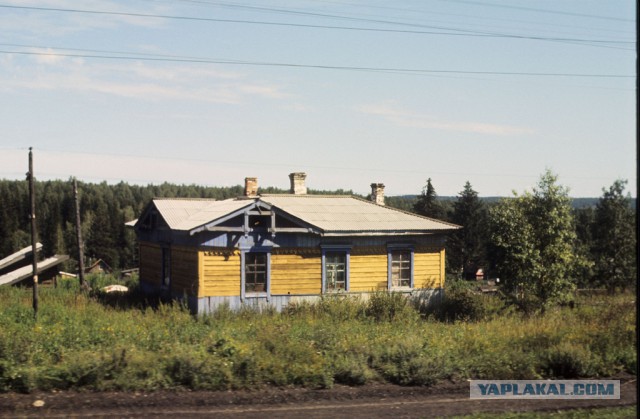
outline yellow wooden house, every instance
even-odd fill
[[[235,310],[243,306],[263,307],[268,304],[280,310],[292,301],[312,300],[331,293],[364,294],[379,290],[431,293],[434,297],[442,293],[445,276],[445,233],[461,227],[384,206],[384,184],[372,184],[372,201],[350,196],[311,195],[306,193],[305,173],[291,173],[291,194],[259,195],[255,177],[245,179],[245,196],[221,201],[206,199],[152,199],[135,224],[140,254],[140,282],[144,290],[169,294],[178,298],[186,298],[192,312],[208,313],[225,304]]]

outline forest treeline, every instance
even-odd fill
[[[619,179],[607,188],[602,188],[603,194],[589,206],[583,198],[578,204],[568,196],[568,189],[557,182],[557,175],[547,170],[531,190],[495,201],[483,201],[468,181],[454,200],[439,200],[430,178],[410,209],[421,215],[449,221],[465,227],[450,234],[446,247],[447,273],[456,277],[473,278],[480,267],[491,278],[501,277],[501,290],[521,305],[540,307],[569,301],[575,288],[605,288],[612,292],[636,287],[636,216],[635,203],[625,189],[627,181]]]
[[[159,185],[133,185],[123,182],[116,184],[78,182],[78,194],[83,237],[86,258],[94,260],[101,259],[114,269],[124,269],[137,267],[137,246],[134,232],[124,224],[137,218],[148,203],[155,197],[170,198],[204,198],[220,200],[241,196],[244,190],[242,186],[216,187],[164,183]],[[58,254],[69,254],[72,261],[65,268],[74,271],[78,252],[75,228],[75,205],[72,180],[35,181],[38,240],[43,244],[43,253],[47,256]],[[0,180],[0,259],[20,249],[30,245],[29,191],[27,181]],[[352,194],[351,190],[321,191],[308,190],[311,194]],[[260,189],[261,193],[288,193],[288,190],[268,187]]]
[[[547,172],[539,185],[521,196],[499,199],[481,199],[468,181],[457,197],[438,198],[430,178],[417,196],[386,196],[386,205],[458,224],[466,227],[450,235],[447,245],[447,274],[456,277],[473,277],[479,268],[492,277],[503,276],[544,276],[556,267],[544,263],[563,252],[570,262],[574,286],[611,286],[626,287],[635,275],[635,204],[624,190],[626,182],[619,180],[603,192],[602,197],[593,200],[593,205],[586,205],[583,198],[578,206],[568,197],[566,189],[557,184],[554,176]],[[243,186],[213,187],[164,183],[159,185],[133,185],[123,182],[117,184],[77,182],[86,258],[101,259],[116,270],[137,267],[137,246],[134,232],[124,224],[137,218],[153,197],[166,197],[226,199],[243,195]],[[72,181],[36,181],[36,211],[38,234],[45,255],[68,254],[72,258],[64,269],[75,271],[77,252],[75,229],[75,211]],[[27,181],[0,180],[0,258],[30,245],[29,194]],[[513,270],[518,258],[540,262],[524,271]],[[542,227],[562,231],[562,237],[544,236]],[[354,194],[349,190],[324,191],[309,190],[309,193]],[[260,193],[287,193],[287,190],[269,187],[260,189]],[[610,277],[619,278],[611,283]]]

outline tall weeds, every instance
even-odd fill
[[[95,292],[84,294],[73,285],[60,286],[56,289],[41,287],[39,320],[33,319],[29,289],[0,287],[0,391],[32,391],[37,389],[148,390],[175,388],[218,390],[259,387],[267,385],[324,388],[336,384],[360,385],[376,381],[408,385],[431,385],[445,379],[491,378],[496,379],[609,376],[622,371],[636,373],[635,312],[631,296],[595,297],[580,300],[575,308],[559,308],[538,316],[527,317],[504,310],[471,322],[454,318],[447,322],[440,321],[434,316],[422,317],[401,294],[375,294],[367,300],[342,296],[327,297],[315,304],[292,305],[284,313],[243,311],[237,313],[223,308],[210,315],[194,317],[181,304],[144,301],[143,296],[119,296],[116,304]]]

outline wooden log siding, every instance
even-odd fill
[[[140,258],[139,275],[141,281],[155,286],[160,287],[162,279],[162,250],[160,246],[153,244],[141,242],[139,245]]]
[[[387,289],[387,253],[386,248],[381,248],[377,250],[375,254],[368,253],[362,254],[360,250],[354,248],[350,257],[349,290],[352,292],[367,292]]]
[[[171,248],[171,289],[172,293],[185,294],[191,296],[198,296],[198,291],[199,259],[197,249],[178,247],[176,248]]]
[[[239,250],[228,250],[223,252],[217,251],[199,251],[199,267],[200,271],[199,278],[198,297],[223,296],[240,296],[241,280],[241,260]]]
[[[321,256],[320,252],[314,249],[311,253],[308,249],[280,249],[271,255],[271,294],[276,295],[297,295],[320,294],[322,288],[321,284],[322,278]]]
[[[422,288],[429,289],[442,288],[444,281],[444,249],[434,249],[427,252],[426,250],[416,249],[414,256],[414,288]]]
[[[271,258],[271,295],[320,295],[322,271],[320,252],[315,249],[303,248],[274,249]],[[222,251],[198,251],[199,263],[199,276],[198,297],[223,296],[240,296],[241,278],[240,255],[238,250],[226,250]],[[368,292],[387,289],[387,247],[371,247],[359,248],[355,247],[351,250],[349,279],[351,292]],[[443,287],[444,278],[444,249],[419,247],[414,250],[414,289],[425,288],[430,289]],[[158,258],[161,258],[161,252],[158,247]],[[194,275],[193,271],[184,275]],[[173,284],[177,281],[172,278]]]

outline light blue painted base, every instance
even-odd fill
[[[320,300],[322,295],[273,295],[269,298],[263,297],[257,297],[245,298],[244,301],[238,296],[230,297],[205,297],[197,299],[193,297],[197,302],[197,308],[193,312],[199,314],[207,314],[212,313],[223,307],[227,307],[234,312],[243,309],[253,309],[257,311],[268,309],[274,309],[278,312],[282,311],[290,304],[306,302],[314,303]],[[444,290],[440,288],[438,289],[426,289],[414,290],[404,293],[408,296],[420,299],[421,305],[428,306],[438,305],[441,302],[444,295]],[[346,298],[359,298],[366,301],[369,297],[370,293],[345,293],[340,295]],[[189,306],[192,307],[192,302],[190,297]],[[326,297],[332,294],[325,294]]]
[[[186,301],[188,307],[193,314],[210,314],[221,308],[226,307],[233,311],[238,311],[242,309],[249,309],[258,311],[267,310],[275,310],[279,312],[283,311],[289,304],[293,304],[306,302],[312,303],[320,300],[323,295],[272,295],[269,297],[247,297],[243,300],[240,296],[226,297],[197,297],[174,294],[171,296],[177,300]],[[408,291],[399,291],[414,299],[418,299],[422,307],[431,307],[440,303],[444,295],[444,289],[439,288],[437,289],[416,289]],[[324,294],[325,298],[331,296],[338,296],[346,298],[358,298],[365,301],[369,299],[370,293],[342,293],[338,294]],[[140,285],[143,292],[151,294],[160,292],[156,286],[140,281]]]

